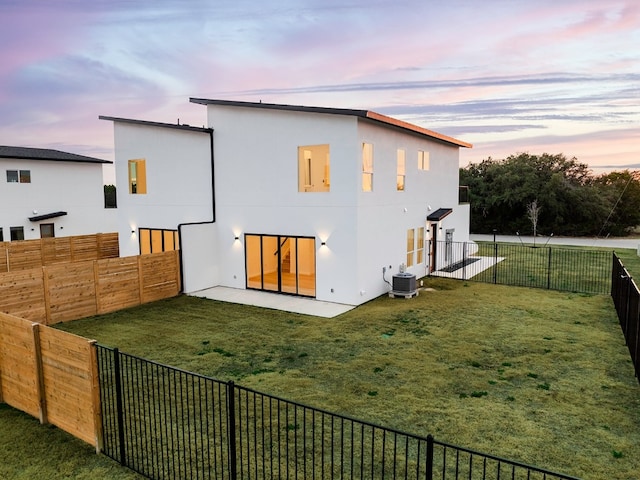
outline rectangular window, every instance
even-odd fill
[[[330,157],[328,144],[321,145],[303,146],[298,147],[298,192],[330,192]]]
[[[429,166],[429,152],[427,151],[418,151],[418,169],[421,170],[428,171],[430,167]]]
[[[401,149],[397,149],[397,191],[405,191],[405,177],[406,173],[405,162],[405,150]]]
[[[6,173],[7,183],[31,183],[31,177],[30,170],[7,170]]]
[[[178,230],[139,228],[139,233],[140,255],[177,250],[179,249]]]
[[[420,226],[417,230],[416,259],[416,264],[420,265],[420,264],[424,263],[424,257],[425,235],[425,228]]]
[[[0,242],[3,242],[4,241],[3,234],[3,230],[1,226],[0,229]]]
[[[52,223],[48,223],[44,224],[40,224],[40,237],[43,238],[51,238],[55,237],[54,224]]]
[[[129,194],[147,194],[146,175],[146,162],[142,159],[138,159],[136,160],[129,160],[128,164],[129,170]]]
[[[24,240],[24,230],[22,226],[18,227],[10,227],[10,235],[11,241],[15,241]]]
[[[362,191],[369,192],[373,190],[373,145],[368,143],[362,143]]]
[[[409,267],[414,264],[415,240],[415,233],[414,229],[407,229],[407,257],[406,266]]]

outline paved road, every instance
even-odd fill
[[[540,236],[536,238],[536,245],[543,245],[547,244],[562,245],[600,247],[621,248],[640,250],[640,238],[617,238],[573,237],[544,237]],[[522,242],[529,245],[533,244],[533,236],[522,236],[496,235],[496,241],[516,243]],[[471,240],[478,241],[493,241],[493,235],[477,234],[471,234]]]

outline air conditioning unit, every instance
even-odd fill
[[[408,298],[417,295],[416,277],[414,274],[401,272],[392,276],[392,291],[390,292],[390,296],[401,296]]]

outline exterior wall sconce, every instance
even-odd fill
[[[131,232],[133,234],[135,234],[135,229],[132,229]]]
[[[326,246],[326,241],[322,241],[321,244],[321,246]]]
[[[235,241],[239,241],[239,235],[235,235],[234,238]]]

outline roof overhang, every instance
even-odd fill
[[[33,222],[36,222],[49,219],[67,215],[67,212],[63,211],[57,211],[59,212],[54,212],[46,214],[29,217],[28,219]]]
[[[257,102],[236,101],[198,98],[190,98],[190,102],[203,105],[211,105],[241,107],[292,111],[312,113],[317,113],[352,116],[383,124],[384,126],[411,132],[450,145],[467,148],[472,148],[472,144],[454,138],[419,126],[368,110],[363,110],[336,108],[315,107]]]
[[[434,212],[428,215],[427,217],[427,221],[440,221],[450,214],[452,213],[453,209],[451,208],[439,208]]]

